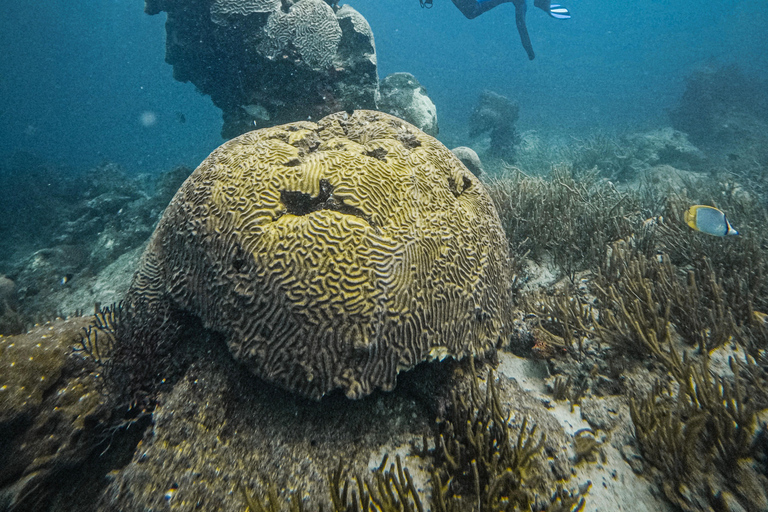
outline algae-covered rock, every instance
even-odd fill
[[[109,401],[88,369],[85,361],[71,350],[77,342],[82,328],[91,321],[85,317],[41,325],[24,334],[0,338],[0,510],[45,510],[75,486],[80,486],[79,495],[93,497],[100,487],[93,481],[101,476],[86,469],[92,456],[106,451],[107,445],[102,443],[108,438],[104,426],[111,415]],[[55,510],[76,510],[85,506],[76,498],[70,498],[70,506],[58,506]],[[105,457],[98,463],[103,464],[109,457]]]
[[[412,395],[397,392],[352,402],[339,395],[320,402],[310,402],[252,378],[228,357],[223,346],[222,351],[194,363],[172,389],[161,395],[160,403],[153,414],[153,424],[130,464],[116,472],[97,509],[101,511],[121,510],[126,511],[162,510],[170,505],[173,510],[244,511],[247,505],[238,486],[261,498],[271,482],[280,493],[280,501],[286,503],[291,489],[304,498],[305,510],[318,510],[329,505],[328,476],[342,461],[344,473],[369,475],[368,464],[379,465],[382,451],[394,453],[394,447],[404,445],[411,452],[409,443],[419,441],[429,432],[429,418],[422,404],[414,402]],[[429,479],[420,477],[419,488]],[[417,464],[409,457],[409,468]]]
[[[694,170],[704,162],[705,158],[704,153],[691,143],[685,133],[667,127],[664,128],[631,135],[627,137],[627,142],[633,149],[634,158],[649,166],[667,165],[686,170]]]
[[[376,389],[392,390],[398,372],[427,360],[487,353],[506,333],[510,311],[506,242],[494,205],[480,182],[441,143],[404,121],[376,111],[333,114],[316,123],[302,122],[251,132],[222,145],[203,162],[178,191],[156,229],[126,298],[133,325],[146,334],[149,325],[168,327],[177,310],[199,317],[205,327],[222,333],[233,356],[261,378],[314,399],[340,387],[351,398],[363,397]],[[134,342],[146,348],[143,338]]]

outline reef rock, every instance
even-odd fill
[[[483,165],[477,153],[471,148],[464,146],[459,146],[451,150],[454,155],[476,176],[479,177],[483,172]]]
[[[469,126],[470,137],[477,137],[482,134],[489,133],[490,137],[489,155],[498,158],[512,162],[515,157],[515,146],[519,144],[520,138],[515,127],[516,122],[519,116],[519,105],[505,96],[487,90],[482,92],[470,117]]]
[[[112,419],[113,406],[102,392],[99,382],[89,371],[83,358],[71,351],[83,329],[91,320],[87,318],[76,318],[38,326],[25,334],[7,337],[0,336],[0,510],[89,510],[99,490],[100,471],[112,465],[111,454],[105,456],[110,440],[123,441],[123,436],[115,430],[109,433],[104,425]],[[77,487],[77,492],[69,494],[60,490]],[[57,499],[59,506],[52,506]]]
[[[154,325],[166,329],[180,311],[200,318],[205,327],[223,334],[232,356],[256,375],[289,390],[316,399],[339,387],[351,398],[361,398],[376,389],[393,389],[398,372],[428,360],[481,354],[492,350],[510,326],[508,249],[498,215],[482,184],[441,143],[400,119],[378,112],[337,113],[315,123],[300,122],[247,133],[222,145],[199,166],[177,192],[152,237],[126,299],[131,323],[146,331]]]
[[[145,11],[150,14],[167,13],[166,61],[173,65],[175,79],[194,83],[202,93],[210,95],[215,105],[223,110],[222,136],[229,138],[259,127],[300,120],[320,118],[333,112],[358,108],[375,108],[379,92],[375,46],[372,32],[366,20],[350,6],[345,5],[336,10],[323,0],[192,0],[185,2],[166,0],[145,0]]]
[[[768,82],[750,71],[745,71],[734,65],[705,65],[693,71],[685,80],[685,89],[677,106],[670,111],[670,119],[674,127],[687,133],[696,144],[707,150],[724,151],[739,156],[754,155],[754,148],[765,145],[768,126],[768,98],[765,93],[768,88]]]
[[[626,141],[633,149],[634,158],[649,166],[668,165],[679,169],[694,170],[704,162],[705,156],[702,151],[692,144],[685,133],[669,127],[628,136]]]
[[[389,75],[382,80],[380,86],[381,97],[378,108],[383,111],[405,120],[414,125],[429,135],[436,136],[439,131],[435,105],[427,95],[427,91],[412,74],[402,72]]]

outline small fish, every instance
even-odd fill
[[[740,234],[729,222],[724,212],[714,207],[703,205],[693,205],[684,214],[685,221],[692,229],[716,236],[737,235]]]
[[[248,105],[241,105],[241,108],[250,116],[255,120],[266,121],[270,121],[270,115],[268,111],[264,106],[257,104],[250,104]]]
[[[186,117],[184,113],[182,112],[177,111],[176,113],[177,121],[182,124],[185,124],[186,122]]]
[[[60,285],[63,286],[67,285],[71,280],[73,277],[73,275],[71,274],[67,274],[61,278],[60,281]]]

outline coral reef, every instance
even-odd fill
[[[490,142],[489,155],[510,162],[514,162],[515,154],[515,146],[521,141],[515,128],[515,124],[519,116],[519,105],[506,97],[491,91],[483,91],[471,115],[469,123],[469,137],[477,137],[482,134],[490,133]]]
[[[414,125],[429,135],[436,137],[439,131],[435,105],[427,95],[427,91],[412,74],[401,72],[391,74],[384,78],[379,85],[381,97],[378,103],[378,109],[402,119]]]
[[[718,152],[724,152],[738,158],[754,153],[756,146],[765,143],[768,124],[768,83],[747,73],[733,65],[709,65],[692,72],[686,79],[685,90],[677,107],[669,113],[673,126],[677,129],[687,133],[695,143],[704,145]],[[768,156],[763,150],[763,157]],[[768,161],[763,159],[763,165]]]
[[[334,112],[359,108],[376,108],[379,92],[375,46],[372,32],[366,20],[348,5],[335,9],[322,0],[257,1],[229,0],[198,0],[181,4],[167,0],[146,0],[145,11],[150,14],[167,13],[166,61],[173,65],[175,78],[180,81],[191,81],[223,111],[222,136],[228,139],[255,128],[306,119],[317,119]]]
[[[377,389],[393,389],[398,372],[426,360],[486,353],[505,335],[510,313],[506,243],[495,209],[483,186],[444,146],[409,124],[381,112],[357,111],[329,116],[316,124],[303,122],[245,134],[219,147],[185,182],[165,212],[149,244],[126,300],[130,321],[143,336],[118,339],[121,344],[146,350],[153,325],[169,327],[181,311],[200,317],[205,327],[224,334],[233,356],[261,378],[315,399],[336,388],[357,399]]]
[[[522,169],[505,167],[506,173],[490,181],[489,187],[511,244],[519,256],[514,259],[523,315],[511,345],[517,352],[546,359],[555,375],[549,379],[554,400],[568,400],[572,412],[577,405],[595,428],[613,429],[611,441],[635,471],[649,474],[670,502],[682,510],[765,510],[768,493],[765,465],[763,411],[768,403],[768,329],[763,312],[768,311],[766,212],[766,188],[761,163],[745,167],[738,158],[711,169],[713,152],[692,147],[681,132],[665,129],[615,139],[601,136],[582,139],[562,149],[541,150],[535,141],[525,147],[520,160]],[[711,204],[725,210],[744,234],[732,240],[708,237],[687,228],[681,215],[691,204]],[[581,432],[573,435],[577,459],[601,458],[609,449],[601,435]],[[527,257],[559,270],[558,276],[542,289],[526,284]],[[605,395],[627,408],[626,396],[631,398],[628,418],[596,418],[594,403],[606,401]],[[572,229],[560,217],[579,219]],[[571,237],[585,232],[585,238],[576,241]],[[604,178],[623,182],[616,186]]]
[[[668,128],[620,137],[596,135],[553,146],[531,132],[515,150],[515,168],[490,157],[482,185],[447,150],[406,123],[376,112],[340,113],[317,124],[304,122],[246,135],[215,152],[184,185],[143,258],[141,270],[126,303],[96,310],[96,317],[46,324],[20,336],[0,337],[0,509],[37,510],[355,510],[582,510],[586,504],[605,510],[768,510],[768,256],[768,183],[754,111],[735,136],[715,143]],[[0,227],[13,252],[3,253],[0,308],[25,316],[49,304],[88,306],[93,288],[121,282],[138,257],[144,237],[188,170],[171,173],[165,185],[127,176],[110,164],[85,174],[67,173],[21,156],[0,171],[9,199],[0,209],[16,208],[35,223],[27,236],[14,220]],[[323,6],[287,2],[215,0],[201,16],[222,27],[242,23],[263,28],[276,8],[275,30],[296,11],[312,17],[329,13]],[[693,203],[720,207],[742,234],[725,240],[690,230],[680,216]],[[319,67],[328,50],[260,38],[263,50]],[[420,360],[483,352],[499,378],[484,363],[477,374],[469,359],[417,365]],[[315,402],[254,377],[255,360],[266,361],[255,374],[291,390],[298,375],[304,396],[318,397],[337,386],[360,401],[332,392]],[[273,111],[256,101],[236,105],[251,120],[271,121]],[[287,340],[293,371],[267,345]],[[744,121],[743,107],[723,105],[721,119]],[[381,349],[388,336],[398,339],[390,353]],[[497,207],[498,219],[483,191],[485,185]],[[324,44],[337,45],[333,26]],[[509,311],[510,287],[519,311]],[[345,49],[342,22],[337,54]],[[328,339],[335,352],[317,350]],[[433,324],[452,318],[440,332]],[[408,288],[415,275],[422,288]],[[359,362],[365,353],[371,372]]]
[[[0,227],[0,235],[7,243],[8,251],[0,254],[0,268],[15,285],[14,299],[0,333],[19,333],[22,327],[46,319],[69,315],[78,310],[91,310],[95,301],[109,302],[119,300],[126,291],[135,268],[130,259],[130,253],[144,246],[165,206],[191,170],[183,167],[152,177],[145,175],[130,176],[116,164],[105,164],[80,172],[58,168],[24,155],[17,155],[0,165],[0,182],[4,187],[7,200],[0,208],[7,220]],[[13,212],[3,210],[18,205]]]

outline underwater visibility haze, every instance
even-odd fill
[[[348,3],[366,17],[375,35],[380,78],[403,70],[415,75],[435,102],[445,136],[460,139],[478,93],[487,88],[521,103],[520,127],[568,135],[578,132],[625,130],[660,122],[682,93],[684,77],[701,66],[733,63],[763,79],[768,73],[767,11],[758,4],[737,0],[703,2],[695,5],[655,0],[611,4],[574,0],[571,20],[557,21],[530,7],[527,20],[537,58],[529,63],[514,25],[514,6],[505,3],[473,20],[466,20],[449,0],[435,0],[433,9],[421,9],[417,0],[380,0]],[[171,67],[164,62],[164,15],[146,16],[139,1],[71,2],[48,0],[27,5],[8,4],[0,21],[0,41],[5,54],[0,61],[0,155],[25,150],[56,162],[78,166],[108,161],[120,163],[132,172],[155,172],[173,165],[194,166],[219,143],[220,118],[209,99],[196,93],[192,85],[173,81]]]
[[[735,0],[602,2],[529,0],[114,0],[44,1],[5,5],[0,23],[0,294],[0,512],[39,511],[465,511],[768,511],[768,51],[768,9],[763,3]]]

